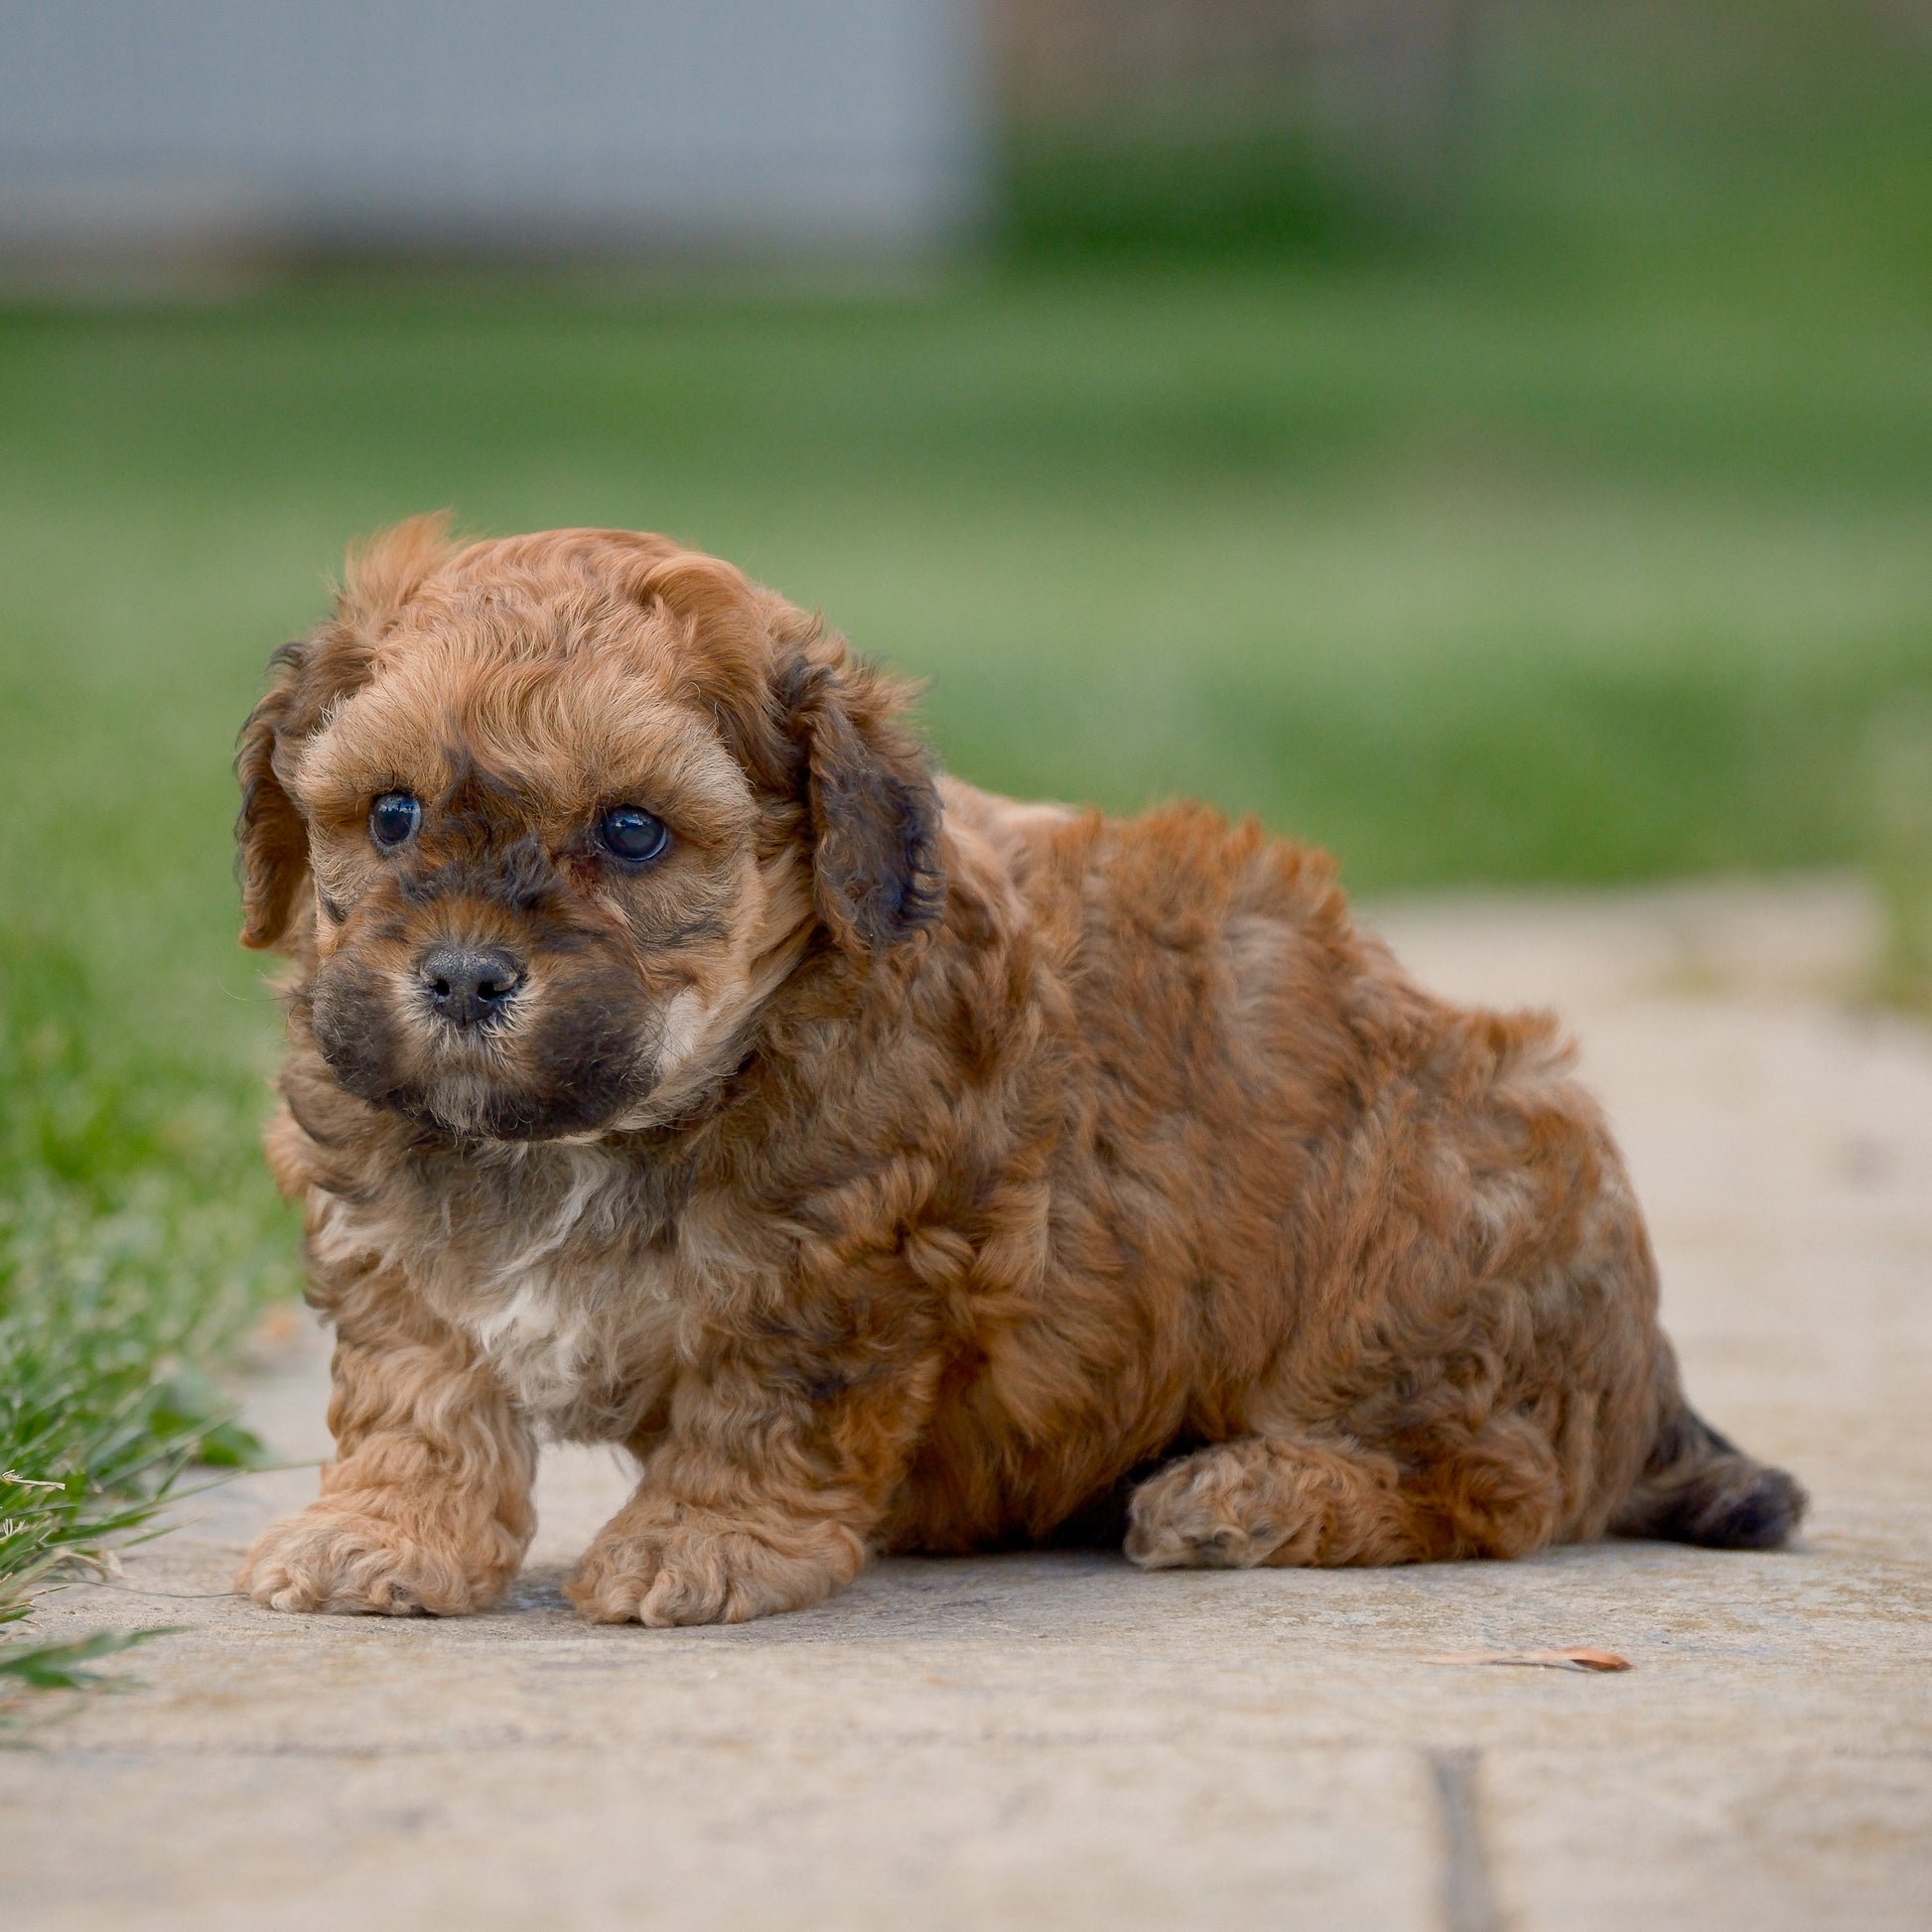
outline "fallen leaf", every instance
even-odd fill
[[[1614,1652],[1590,1647],[1566,1647],[1560,1648],[1433,1654],[1425,1656],[1420,1661],[1441,1665],[1492,1665],[1537,1667],[1585,1672],[1609,1673],[1625,1671],[1633,1668],[1629,1660]]]

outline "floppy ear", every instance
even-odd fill
[[[243,798],[235,829],[244,920],[240,943],[255,950],[273,947],[284,938],[296,895],[308,871],[308,844],[305,824],[276,772],[274,754],[291,724],[301,684],[307,645],[297,640],[281,646],[269,660],[274,682],[242,728],[234,763]]]
[[[394,525],[350,557],[334,618],[308,639],[283,644],[270,658],[271,686],[243,727],[234,763],[243,798],[235,827],[244,918],[241,942],[252,949],[272,948],[285,940],[296,897],[308,872],[308,832],[276,765],[318,725],[328,705],[366,678],[377,637],[434,569],[455,552],[444,512]]]
[[[817,914],[841,946],[854,953],[879,954],[936,921],[944,905],[945,881],[936,856],[941,813],[927,759],[906,721],[910,698],[905,688],[853,653],[842,638],[824,632],[816,620],[720,560],[642,537],[621,539],[635,548],[640,568],[628,588],[641,602],[658,604],[703,641],[686,676],[688,693],[711,707],[760,786],[801,799],[813,836],[813,891]]]
[[[777,692],[789,733],[804,753],[806,801],[813,835],[813,890],[818,914],[840,945],[853,952],[879,954],[936,922],[944,906],[945,881],[936,853],[941,813],[927,759],[904,721],[908,702],[905,689],[877,669],[855,658],[834,639],[839,655],[831,660],[799,653],[779,674]]]

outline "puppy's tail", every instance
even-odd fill
[[[1806,1492],[1788,1472],[1750,1458],[1705,1422],[1679,1397],[1663,1424],[1643,1471],[1612,1528],[1620,1535],[1665,1539],[1716,1548],[1766,1550],[1784,1546],[1802,1519],[1808,1503]]]

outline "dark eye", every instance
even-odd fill
[[[422,813],[420,803],[414,795],[405,791],[391,791],[378,796],[371,807],[369,822],[371,837],[379,848],[392,849],[406,842],[419,829]]]
[[[654,815],[635,806],[621,805],[604,810],[597,823],[597,837],[605,849],[618,858],[633,863],[646,863],[660,857],[669,842],[669,828]]]

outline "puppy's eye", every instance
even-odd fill
[[[421,825],[422,809],[417,797],[407,791],[392,791],[379,795],[373,802],[369,817],[370,833],[375,845],[386,850],[400,846],[412,837]]]
[[[654,815],[635,806],[621,805],[607,809],[600,816],[596,828],[599,842],[614,856],[634,864],[648,863],[660,857],[668,845],[670,836],[668,827]]]

